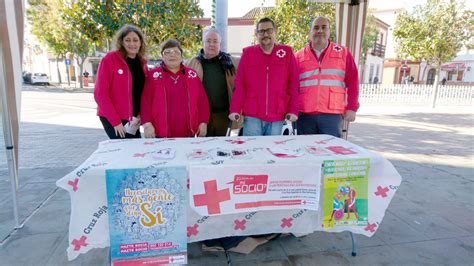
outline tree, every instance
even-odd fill
[[[37,38],[39,42],[46,46],[51,53],[56,57],[56,63],[59,83],[62,83],[59,67],[59,59],[63,60],[68,50],[67,40],[63,33],[63,25],[59,16],[57,1],[51,0],[42,1],[36,0],[29,0],[28,2],[30,7],[27,10],[27,18],[31,26],[32,32]]]
[[[312,19],[318,16],[324,16],[329,18],[333,22],[335,21],[335,11],[334,4],[330,3],[320,3],[309,1],[298,1],[282,0],[277,2],[276,8],[270,10],[263,14],[257,20],[264,16],[267,16],[275,20],[278,27],[277,42],[292,46],[295,51],[299,50],[308,43],[308,34],[310,30]],[[331,23],[331,36],[334,40],[335,27],[335,23]]]
[[[426,6],[417,6],[411,13],[405,12],[399,14],[395,23],[394,36],[398,43],[398,57],[421,61],[425,61],[429,65],[437,68],[435,82],[437,86],[441,64],[453,59],[460,50],[472,37],[473,21],[472,16],[472,12],[463,11],[464,3],[453,0],[428,0]]]
[[[159,55],[159,45],[168,38],[174,38],[180,41],[187,54],[197,52],[201,40],[200,35],[201,31],[201,27],[191,23],[191,18],[202,17],[203,13],[196,1],[185,0],[173,1],[160,1],[156,3],[141,0],[129,1],[72,1],[77,5],[73,10],[67,11],[68,19],[86,35],[92,41],[111,40],[117,30],[125,24],[133,24],[141,28],[147,39],[150,54],[154,56]]]
[[[377,40],[379,32],[376,22],[376,19],[372,13],[372,9],[369,9],[366,18],[364,33],[362,44],[362,49],[360,59],[360,65],[365,65],[365,63],[367,59],[367,54],[369,50],[369,49],[373,48]]]

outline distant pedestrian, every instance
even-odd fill
[[[447,81],[446,77],[445,79],[444,77],[441,82],[442,85],[445,85]]]
[[[84,77],[87,78],[89,77],[89,71],[88,73],[86,69],[83,74]]]
[[[378,84],[379,80],[377,76],[375,78],[374,76],[373,83],[374,84]]]
[[[95,99],[98,105],[98,115],[103,125],[105,131],[110,139],[123,138],[141,138],[139,129],[140,123],[140,103],[146,75],[147,71],[147,65],[145,57],[146,49],[146,45],[143,33],[139,28],[133,25],[125,25],[115,34],[115,46],[116,50],[109,52],[101,61],[99,65],[95,87],[94,94]]]

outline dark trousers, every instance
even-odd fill
[[[219,112],[211,113],[209,122],[207,130],[207,135],[208,137],[219,136],[225,136],[226,134],[229,123],[228,114],[230,114],[226,111],[224,112]]]
[[[343,118],[341,114],[311,114],[299,113],[297,126],[298,134],[302,135],[315,134],[326,134],[334,136],[340,138],[342,135],[342,126]]]
[[[104,117],[101,116],[99,117],[102,124],[106,133],[110,139],[121,139],[121,137],[117,136],[115,133],[114,127],[112,126],[108,120]],[[137,133],[134,135],[127,133],[126,132],[125,138],[129,139],[130,138],[141,138],[140,130],[137,130]],[[129,121],[121,119],[123,125],[125,125]]]

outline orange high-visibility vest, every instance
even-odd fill
[[[344,114],[347,103],[347,98],[346,89],[344,81],[346,69],[346,57],[348,52],[346,48],[331,42],[328,47],[320,64],[312,52],[310,43],[295,54],[298,66],[299,74],[300,111],[304,113],[312,113],[316,112],[334,114]]]

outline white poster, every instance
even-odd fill
[[[256,164],[245,166],[238,165],[200,166],[190,166],[189,170],[190,186],[190,206],[202,216],[226,214],[264,210],[293,209],[301,209],[318,210],[319,205],[321,164],[302,163],[297,164],[264,164],[260,165]]]

